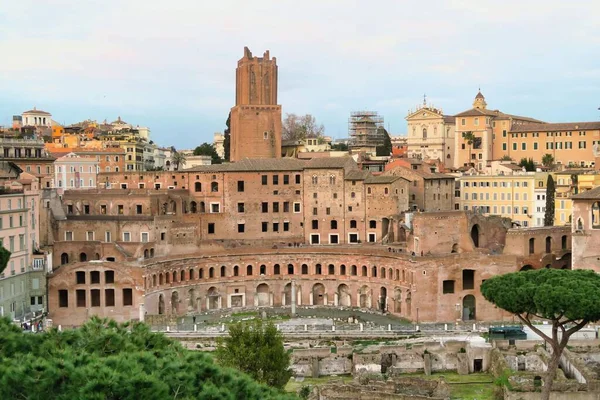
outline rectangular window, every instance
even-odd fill
[[[296,184],[300,184],[301,182],[301,178],[300,174],[296,174],[298,175],[295,175],[295,182]]]
[[[218,203],[211,203],[211,213],[219,213],[220,211],[220,204]]]
[[[283,231],[285,232],[289,231],[289,222],[284,222],[283,225]]]
[[[136,206],[136,214],[140,215],[141,214],[143,213],[143,206],[139,204],[137,205]]]
[[[289,175],[283,175],[283,183],[284,185],[288,185],[289,183]]]
[[[513,143],[513,150],[516,151],[517,149],[517,143]]]
[[[85,284],[85,271],[76,271],[76,284]]]
[[[105,271],[105,284],[114,284],[114,271]]]
[[[147,232],[142,232],[141,235],[141,241],[142,243],[146,243],[149,242],[149,233]]]
[[[100,272],[98,271],[91,271],[90,274],[90,278],[91,284],[100,284]]]
[[[507,150],[507,143],[503,143],[502,146],[502,150],[505,151]]]
[[[244,181],[237,181],[237,191],[240,192],[244,192]]]
[[[94,233],[96,232],[92,231],[87,231],[86,234],[86,240],[89,241],[94,241]]]
[[[443,294],[450,294],[454,293],[455,289],[455,281],[453,280],[444,280],[443,283]]]
[[[275,213],[279,212],[279,202],[273,202],[272,206],[273,208],[273,212]]]
[[[464,290],[469,290],[474,289],[474,278],[475,270],[466,269],[462,271],[463,289]]]
[[[533,148],[534,150],[538,150],[538,142],[534,142],[533,144]]]
[[[315,216],[318,214],[318,208],[314,207],[312,211],[312,215]]]
[[[244,213],[244,203],[237,203],[237,208],[239,213]]]
[[[268,202],[263,202],[262,201],[261,206],[262,213],[268,213]]]
[[[114,289],[105,289],[105,306],[110,307],[116,306],[115,305],[115,294]]]
[[[76,306],[85,308],[86,306],[86,291],[84,290],[76,290]]]
[[[123,232],[123,241],[126,242],[130,242],[131,240],[131,233],[129,232]]]
[[[100,302],[100,290],[98,289],[91,289],[90,294],[91,292],[91,307],[100,307],[101,303]]]
[[[73,232],[69,231],[66,231],[65,234],[65,241],[73,241]]]
[[[90,214],[90,206],[88,205],[84,205],[84,214]]]
[[[312,220],[312,229],[314,230],[318,229],[319,225],[319,221],[317,220]]]
[[[124,288],[123,291],[123,306],[132,306],[133,304],[133,296],[132,289],[130,288]]]
[[[60,290],[58,291],[59,303],[59,307],[63,308],[67,308],[68,306],[68,291],[66,290]]]
[[[283,211],[284,213],[288,213],[290,210],[290,203],[288,202],[284,202],[283,205]]]
[[[300,213],[301,211],[301,203],[297,202],[295,202],[293,203],[294,209],[294,213]]]
[[[215,232],[215,223],[208,223],[208,234],[214,234]]]
[[[279,223],[273,223],[273,232],[279,232]]]
[[[525,151],[526,149],[526,144],[524,141],[521,145],[521,150]]]
[[[268,183],[268,176],[266,175],[262,175],[261,178],[262,185],[267,185]]]
[[[244,223],[240,223],[237,225],[237,229],[238,233],[244,233],[245,229],[245,225]]]
[[[268,232],[268,222],[262,222],[261,224],[262,228],[262,232]]]
[[[279,176],[277,175],[273,175],[272,179],[273,185],[278,185],[279,183]]]

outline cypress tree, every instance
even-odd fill
[[[544,226],[553,226],[554,224],[555,202],[554,203],[555,195],[555,186],[554,181],[552,175],[548,175],[546,193],[546,205],[544,221]]]
[[[224,148],[224,160],[227,162],[231,161],[230,160],[230,128],[231,112],[230,112],[226,122],[227,127],[224,132],[224,140],[223,144]]]

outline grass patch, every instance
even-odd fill
[[[286,385],[284,389],[287,392],[297,392],[301,387],[306,386],[315,386],[327,384],[333,382],[338,382],[347,383],[352,381],[353,377],[349,375],[342,375],[338,376],[328,376],[316,378],[307,377],[301,382],[297,382],[293,376],[290,380]]]
[[[493,382],[493,377],[485,373],[477,373],[466,375],[460,375],[455,372],[448,372],[446,373],[438,373],[428,376],[421,373],[407,374],[403,374],[400,376],[412,376],[430,380],[436,380],[442,378],[449,384],[450,390],[450,399],[478,400],[495,400],[494,393],[496,387]]]

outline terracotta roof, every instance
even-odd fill
[[[539,123],[539,122],[543,122],[533,118],[504,113],[498,110],[491,110],[485,109],[473,108],[455,115],[455,117],[470,116],[490,116],[495,117],[498,119],[511,119],[509,118]]]
[[[342,157],[315,158],[314,158],[306,162],[304,168],[309,169],[327,169],[331,168],[333,169],[337,168],[356,167],[356,163],[353,158],[346,156]]]
[[[476,98],[480,98],[484,99],[484,97],[480,91],[479,90],[475,98],[478,99]]]
[[[23,112],[23,114],[30,113],[35,113],[45,115],[51,115],[50,113],[40,110],[38,110],[34,108],[34,109]]]
[[[237,162],[222,164],[217,164],[202,166],[198,166],[183,170],[190,172],[219,172],[254,171],[301,171],[307,163],[293,158],[265,159],[250,159],[246,158]]]
[[[455,116],[449,115],[444,115],[443,118],[444,122],[447,123],[455,124]]]
[[[561,123],[536,123],[520,124],[516,124],[512,126],[510,132],[538,132],[561,131],[569,131],[592,130],[600,130],[600,121],[595,122],[583,122]]]
[[[600,200],[600,186],[599,186],[595,188],[578,194],[571,197],[571,199],[576,200]]]
[[[369,176],[369,172],[368,171],[358,170],[350,170],[352,171],[348,171],[345,175],[345,180],[364,180]]]
[[[403,177],[391,175],[383,175],[375,176],[369,175],[365,180],[365,184],[385,184],[394,182],[399,179],[406,179],[404,180],[410,181],[409,180]]]

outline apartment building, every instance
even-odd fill
[[[594,188],[600,185],[600,172],[586,169],[568,169],[555,174],[555,185],[556,189],[555,198],[555,208],[554,225],[571,225],[573,212],[572,197],[578,194]]]
[[[522,227],[532,227],[543,226],[541,203],[542,199],[537,197],[542,191],[543,186],[548,174],[540,172],[522,172],[509,175],[466,175],[459,178],[461,194],[460,209],[474,211],[486,215],[497,215],[511,219]],[[539,206],[541,211],[536,211]]]
[[[55,169],[56,173],[55,178],[56,186],[60,193],[67,189],[85,189],[96,188],[97,184],[97,175],[99,172],[99,162],[96,157],[90,156],[81,156],[74,153],[70,153],[60,157],[55,162]]]
[[[45,273],[49,258],[39,251],[39,182],[35,176],[25,173],[12,162],[2,161],[0,167],[3,173],[0,179],[0,245],[12,253],[5,270],[0,275],[0,316],[5,316],[12,319],[29,320],[34,312],[41,312],[46,306]]]

